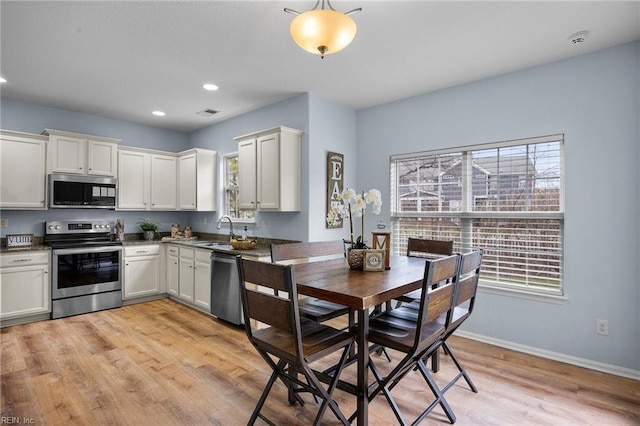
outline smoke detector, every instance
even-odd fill
[[[219,112],[210,108],[206,108],[196,113],[198,115],[205,117],[209,117]]]
[[[568,39],[571,43],[575,45],[580,44],[585,42],[590,32],[586,31],[579,31],[569,36]]]

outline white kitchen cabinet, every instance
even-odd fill
[[[96,136],[46,129],[43,134],[48,135],[50,148],[49,156],[49,170],[54,173],[76,174],[117,177],[118,172],[117,151],[120,140]]]
[[[211,309],[210,303],[211,301],[211,250],[203,250],[195,249],[194,278],[194,304],[209,313]]]
[[[22,251],[17,253],[4,253],[0,255],[0,320],[23,317],[50,312],[50,251]]]
[[[164,210],[175,210],[177,207],[177,160],[176,156],[151,154],[151,178],[150,183],[151,205],[151,209]]]
[[[160,245],[136,245],[129,247],[125,247],[123,251],[123,263],[124,267],[123,280],[123,299],[130,299],[145,296],[157,295],[164,292],[161,285],[160,274]]]
[[[46,152],[48,140],[47,136],[0,130],[0,209],[46,209]]]
[[[177,157],[172,154],[162,154],[134,148],[119,149],[118,156],[118,210],[175,210],[177,206],[177,197],[176,192],[177,182]]]
[[[208,211],[212,211],[216,210],[216,190],[217,152],[215,151],[200,149],[195,149],[187,151],[181,152],[178,158],[179,163],[178,170],[178,196],[179,200],[178,205],[180,210]]]
[[[234,138],[238,143],[239,188],[239,204],[241,209],[254,209],[268,211],[299,211],[301,207],[301,153],[302,131],[282,126]]]
[[[180,246],[169,250],[168,257],[168,270],[169,280],[168,291],[170,295],[177,296],[178,300],[183,301],[205,312],[210,313],[211,289],[211,251],[204,249],[197,249]],[[172,274],[177,274],[177,286],[175,283],[172,290]]]
[[[179,247],[174,245],[168,245],[167,248],[167,293],[172,296],[177,297],[179,296]]]
[[[190,248],[180,247],[179,252],[180,253],[179,260],[179,298],[192,303],[194,302],[194,278],[195,256],[195,249]]]

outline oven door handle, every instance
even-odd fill
[[[77,254],[96,253],[100,253],[118,251],[122,250],[122,246],[105,246],[103,247],[92,247],[60,249],[54,249],[53,252],[54,255],[66,255]]]

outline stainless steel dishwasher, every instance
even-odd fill
[[[211,313],[220,319],[236,325],[241,325],[244,323],[241,302],[240,288],[235,255],[213,251],[211,258]]]

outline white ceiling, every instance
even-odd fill
[[[285,6],[304,12],[312,8],[315,1],[224,1],[27,2],[0,1],[1,34],[0,74],[9,81],[0,87],[1,97],[187,132],[192,131],[307,91],[357,110],[411,96],[530,67],[640,39],[640,1],[563,2],[361,1],[332,1],[333,6],[342,12],[361,6],[363,11],[352,16],[359,28],[355,40],[344,51],[322,58],[299,49],[289,36],[289,24],[294,16],[283,12]],[[581,29],[591,32],[585,43],[572,46],[567,37]],[[195,114],[206,107],[221,111],[212,117],[202,117]],[[204,82],[216,83],[221,89],[213,93],[201,89]],[[165,110],[166,117],[151,116],[151,110]]]

